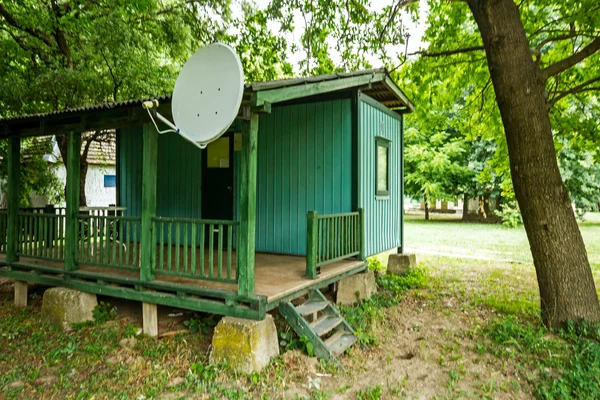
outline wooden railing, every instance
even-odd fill
[[[235,231],[239,225],[237,221],[201,220],[154,217],[152,221],[154,234],[158,248],[152,259],[156,260],[152,273],[196,279],[233,283],[237,283],[237,272],[233,249],[238,247],[233,244],[237,236]]]
[[[18,235],[17,256],[22,256],[50,260],[63,261],[65,254],[65,215],[58,210],[54,209],[47,209],[46,212],[23,212],[21,211],[17,213]]]
[[[306,273],[307,277],[313,279],[317,277],[321,266],[341,260],[353,257],[364,258],[364,221],[362,209],[360,209],[356,212],[326,215],[318,215],[316,211],[310,211],[307,215],[307,260]]]
[[[128,270],[139,271],[140,261],[140,236],[141,218],[112,215],[102,215],[102,212],[95,215],[80,214],[77,218],[78,222],[78,245],[76,261],[80,264],[109,267]]]

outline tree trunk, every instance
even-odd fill
[[[468,212],[469,196],[467,193],[464,193],[463,200],[462,220],[465,221],[467,220],[468,216]]]
[[[428,221],[429,219],[429,206],[428,199],[427,195],[424,195],[424,204],[425,216],[425,220]]]
[[[512,180],[532,253],[540,291],[543,324],[549,327],[564,327],[568,320],[580,321],[585,318],[595,321],[600,321],[600,306],[584,243],[575,218],[567,191],[562,181],[557,162],[545,95],[545,83],[540,70],[533,62],[526,34],[516,5],[513,0],[466,0],[474,16],[482,37],[491,77],[503,123],[508,147]]]
[[[85,191],[86,181],[87,176],[88,164],[87,159],[81,156],[80,161],[80,188],[79,205],[83,207],[87,206],[87,200]],[[65,167],[67,164],[67,150],[68,140],[67,135],[56,135],[57,142]],[[65,192],[66,194],[66,187]]]

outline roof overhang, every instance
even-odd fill
[[[380,102],[387,107],[400,113],[406,113],[414,111],[414,105],[390,77],[385,69],[378,69],[351,73],[326,75],[318,77],[293,79],[249,85],[250,95],[249,101],[252,107],[260,108],[268,104],[274,104],[306,97],[352,89],[359,89],[365,94]]]
[[[239,115],[244,117],[244,109],[259,112],[270,112],[270,105],[297,99],[350,90],[359,90],[397,113],[408,113],[414,111],[414,105],[390,77],[385,69],[375,69],[346,73],[341,73],[311,77],[289,79],[249,84],[245,87],[243,103]],[[86,132],[84,131],[115,129],[141,125],[148,122],[147,112],[141,106],[143,102],[150,99],[139,99],[63,110],[54,112],[0,119],[0,138],[12,136],[38,136],[59,134],[73,131]],[[167,118],[171,118],[171,96],[162,96],[157,98],[160,104],[158,111]]]

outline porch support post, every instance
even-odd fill
[[[249,120],[244,120],[242,124],[242,141],[241,164],[240,172],[241,176],[240,191],[240,218],[239,245],[237,251],[237,263],[238,293],[241,295],[249,295],[254,294],[255,284],[254,276],[255,270],[255,229],[256,207],[256,183],[257,161],[257,144],[259,117],[258,113],[252,113]]]
[[[8,152],[7,157],[8,165],[7,171],[8,175],[7,180],[7,201],[8,205],[7,230],[7,238],[6,261],[10,263],[18,261],[17,251],[18,247],[18,213],[20,202],[20,137],[10,137],[8,141]]]
[[[80,164],[81,136],[81,132],[70,132],[68,135],[68,144],[66,166],[67,173],[66,180],[65,239],[65,270],[72,271],[78,269],[77,260],[78,239],[79,235],[78,219],[80,195]]]
[[[145,281],[149,281],[154,280],[154,269],[156,261],[154,256],[156,248],[156,242],[154,238],[152,218],[156,216],[157,171],[157,155],[158,133],[153,125],[147,124],[143,126],[143,145],[142,198],[140,258],[140,280]]]
[[[364,212],[363,208],[358,208],[360,228],[359,231],[359,252],[358,259],[360,260],[364,260],[366,259],[365,254],[365,231]]]
[[[318,216],[317,211],[309,211],[307,214],[307,232],[306,273],[307,278],[312,279],[316,279],[318,275],[317,266],[318,233]]]

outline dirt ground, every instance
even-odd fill
[[[476,260],[469,265],[461,264],[460,272],[451,260],[446,263],[432,256],[422,256],[424,264],[436,265],[436,269],[431,271],[434,283],[431,288],[414,290],[406,294],[398,305],[385,310],[385,318],[376,326],[375,335],[379,343],[368,348],[357,345],[340,358],[344,370],[337,371],[297,350],[285,352],[275,367],[265,371],[262,386],[250,384],[248,378],[240,377],[234,385],[248,385],[249,398],[266,395],[270,398],[392,399],[399,398],[496,398],[519,399],[532,397],[533,388],[523,380],[512,366],[485,352],[477,351],[482,339],[476,332],[495,314],[489,307],[472,304],[480,292],[489,289],[494,269],[484,268]],[[164,368],[171,369],[167,389],[153,397],[160,399],[187,398],[227,398],[227,396],[193,392],[186,388],[186,360],[179,358],[176,366],[162,364]],[[145,376],[154,368],[146,353],[121,344],[106,356],[106,363],[136,365],[138,376]],[[157,339],[159,345],[175,339],[168,332],[186,335],[183,321],[188,320],[193,314],[187,311],[162,308],[159,316],[161,338]],[[117,320],[123,325],[141,326],[141,307],[139,303],[109,298],[99,298],[118,308]],[[206,362],[210,347],[210,332],[204,340],[194,342],[193,356],[197,361]],[[40,309],[44,287],[34,287],[30,292],[30,308]],[[12,282],[0,279],[0,299],[8,303],[12,294]],[[513,275],[520,267],[507,264],[501,272]],[[232,384],[231,374],[220,374],[215,379]],[[531,273],[523,269],[524,283],[528,285],[531,278]],[[137,378],[133,384],[143,384],[142,378]],[[43,388],[45,383],[38,379],[37,384]],[[97,398],[109,398],[99,393]]]

